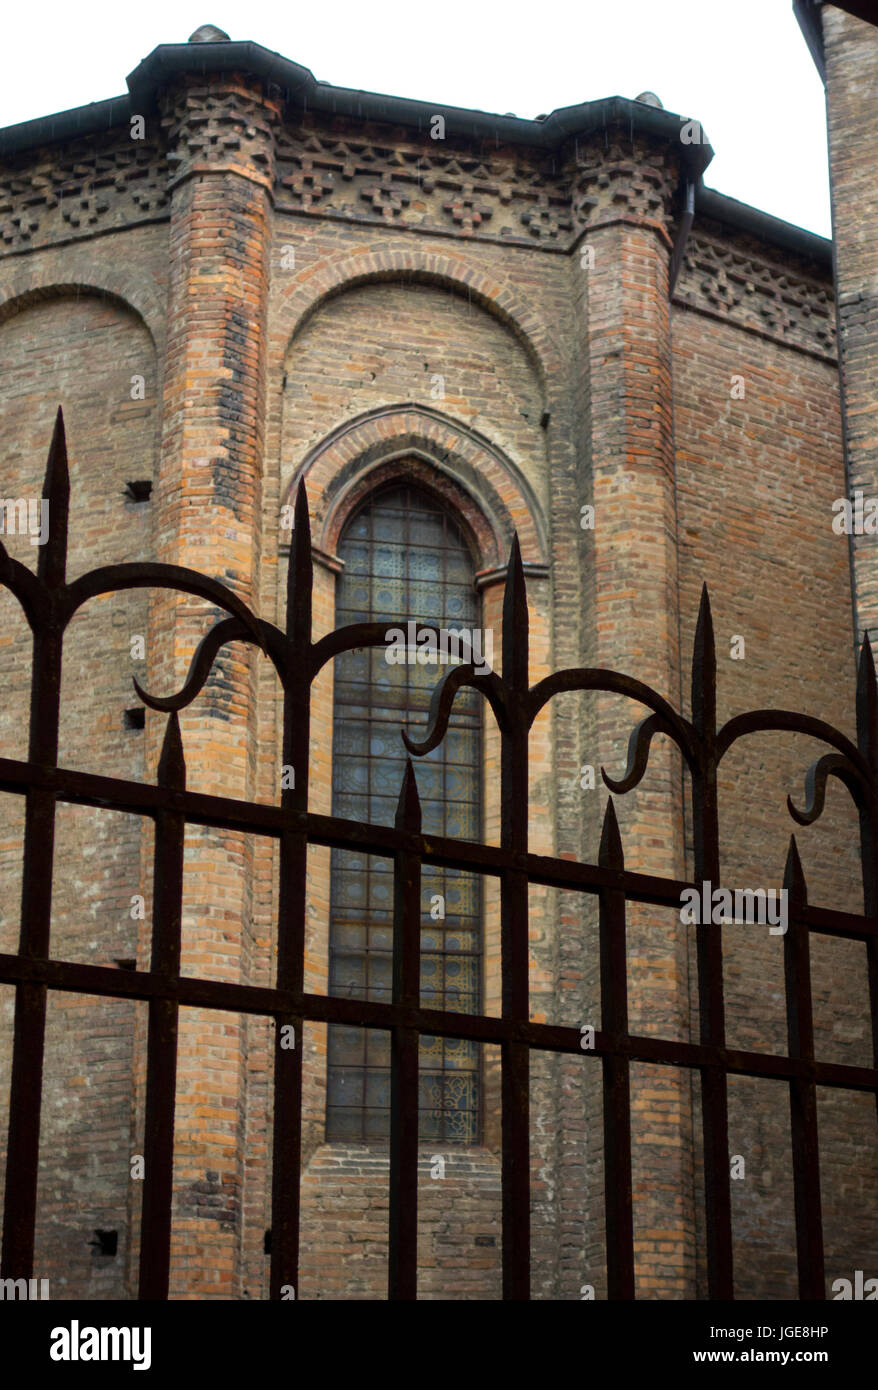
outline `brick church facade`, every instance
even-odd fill
[[[799,21],[827,85],[834,237],[832,243],[704,187],[712,151],[697,121],[664,110],[654,95],[594,100],[531,121],[334,88],[292,61],[206,26],[186,44],[161,45],[128,78],[128,95],[0,131],[0,495],[37,499],[56,410],[63,405],[71,462],[71,574],[101,564],[155,559],[221,578],[260,615],[283,627],[294,490],[305,479],[316,559],[314,631],[419,604],[409,615],[498,634],[509,546],[518,533],[531,613],[531,679],[575,665],[627,671],[685,710],[701,584],[708,583],[717,633],[720,717],[772,705],[814,714],[853,736],[857,654],[864,632],[878,630],[878,575],[871,536],[836,534],[833,501],[878,493],[875,434],[878,243],[878,31],[852,7],[801,3]],[[144,1090],[145,1004],[50,993],[35,1273],[52,1278],[53,1297],[128,1298],[136,1291]],[[183,1009],[178,1070],[171,1297],[267,1297],[273,1028],[264,1018]],[[301,1298],[378,1298],[385,1292],[388,1194],[386,1065],[381,1039],[306,1027]],[[178,691],[214,612],[206,602],[137,589],[85,605],[66,640],[60,763],[152,782],[166,719],[138,702],[131,678],[158,697]],[[497,1298],[500,1290],[499,1080],[494,1047],[426,1052],[420,1178],[420,1297]],[[605,1297],[600,1073],[585,1058],[535,1058],[531,1112],[534,1298]],[[860,912],[856,811],[836,785],[816,826],[799,831],[785,809],[820,747],[798,736],[756,737],[730,754],[720,780],[724,882],[779,888],[794,827],[813,902]],[[635,1241],[638,1298],[706,1296],[698,1079],[671,1067],[632,1067]],[[58,813],[51,956],[131,970],[149,965],[151,832],[136,816],[66,805]],[[268,985],[276,962],[277,857],[260,837],[188,827],[182,949],[184,973]],[[325,669],[314,690],[311,767],[314,810],[385,820],[400,783],[402,713],[424,718],[417,698],[358,657]],[[595,863],[606,796],[598,768],[620,778],[639,706],[608,696],[563,696],[536,721],[531,744],[530,827],[533,850]],[[738,1076],[729,1085],[736,1290],[740,1298],[796,1297],[790,1128],[784,1087]],[[239,643],[224,650],[200,696],[180,717],[190,788],[276,804],[280,791],[280,691],[268,661]],[[380,867],[309,851],[306,989],[381,992],[387,964]],[[878,1188],[874,1097],[827,1090],[819,1106],[827,1280],[878,1271]],[[575,1027],[596,1021],[601,1001],[593,906],[572,893],[530,888],[530,1016]],[[631,1031],[674,1039],[697,1035],[698,993],[692,932],[671,912],[628,909]],[[437,881],[447,917],[423,916],[446,1006],[499,1013],[498,907],[491,887]],[[628,868],[682,879],[692,874],[692,815],[680,762],[659,739],[640,787],[615,801]],[[497,740],[490,718],[463,714],[455,753],[415,766],[441,832],[498,843]],[[724,933],[729,1047],[785,1052],[782,938],[742,925]],[[812,941],[817,1052],[828,1061],[872,1065],[865,949],[854,941]],[[0,756],[25,758],[30,646],[18,605],[0,588]],[[19,798],[0,792],[0,952],[17,949],[23,816]],[[14,987],[0,984],[0,1121],[6,1134]],[[31,536],[4,535],[9,555],[35,565]]]

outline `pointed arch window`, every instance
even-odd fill
[[[463,532],[447,509],[419,486],[397,484],[373,493],[347,524],[338,547],[344,566],[337,593],[337,626],[360,621],[386,621],[389,629],[413,621],[449,628],[476,628],[480,622],[473,559]],[[333,815],[392,826],[405,764],[401,727],[416,737],[424,733],[432,690],[447,668],[437,664],[388,664],[384,648],[347,653],[335,665],[333,755]],[[390,1002],[392,995],[393,862],[349,851],[332,850],[329,952],[330,994]],[[477,875],[422,866],[421,1002],[423,1006],[475,1013],[481,1009],[481,883]],[[474,691],[458,694],[449,730],[439,748],[415,764],[425,833],[477,840],[481,835],[482,779],[481,709]],[[389,1136],[390,1034],[331,1024],[328,1037],[327,1139],[360,1142],[383,1140]],[[480,1107],[478,1046],[463,1039],[421,1038],[418,1130],[423,1141],[477,1143]]]

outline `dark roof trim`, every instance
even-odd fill
[[[279,87],[289,101],[323,113],[428,129],[433,115],[440,114],[445,118],[446,131],[467,137],[486,138],[551,150],[575,134],[584,134],[619,123],[662,140],[678,139],[681,126],[677,115],[636,101],[613,97],[557,110],[540,121],[452,107],[442,104],[342,88],[316,80],[310,70],[252,42],[230,42],[160,46],[126,79],[134,101],[150,102],[156,90],[183,73],[245,71]],[[714,155],[709,143],[682,146],[687,175],[697,179]]]
[[[145,114],[152,107],[157,90],[183,73],[248,72],[277,87],[290,103],[323,113],[427,129],[434,114],[444,115],[447,132],[547,150],[555,149],[573,137],[621,125],[665,141],[678,140],[682,119],[671,112],[617,96],[560,109],[538,121],[341,88],[317,81],[309,70],[251,42],[208,42],[158,46],[128,77],[129,94],[0,129],[0,156],[128,125],[133,114]],[[684,175],[696,185],[695,211],[829,265],[831,261],[831,242],[703,186],[701,178],[714,153],[709,144],[681,144]]]
[[[878,27],[878,11],[876,11],[875,0],[831,0],[834,6],[843,10],[855,17]],[[821,3],[821,0],[812,0],[812,3]]]
[[[81,136],[88,136],[120,126],[127,126],[133,110],[130,97],[125,95],[24,122],[0,129],[0,155],[10,154]]]
[[[793,0],[793,10],[822,81],[826,82],[825,53],[822,26],[821,10],[824,0]],[[867,23],[878,26],[878,7],[875,0],[831,0],[835,7]]]
[[[433,115],[443,115],[448,133],[553,151],[572,137],[620,125],[664,141],[678,140],[682,119],[671,112],[617,96],[557,110],[543,120],[530,120],[332,86],[316,80],[309,70],[254,43],[232,41],[158,46],[127,78],[130,95],[0,129],[0,155],[106,129],[112,124],[127,124],[132,114],[146,114],[153,108],[157,90],[185,73],[247,72],[276,87],[291,105],[323,113],[428,130]],[[714,156],[709,143],[681,144],[684,173],[696,181]]]
[[[826,77],[824,45],[820,12],[821,0],[793,0],[793,8],[795,16],[821,79],[825,85]]]
[[[832,241],[826,238],[766,213],[702,185],[696,188],[695,206],[696,218],[700,214],[743,232],[752,234],[774,245],[779,246],[811,259],[832,270]]]

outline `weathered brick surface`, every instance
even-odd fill
[[[878,29],[827,4],[820,11],[824,42],[833,230],[836,258],[840,377],[842,390],[846,476],[832,500],[862,491],[866,498],[878,498],[875,415],[878,396],[878,252],[875,244],[878,225],[878,114],[870,97],[878,77]],[[824,1164],[824,1204],[832,1229],[826,1244],[829,1278],[849,1278],[851,1269],[874,1267],[878,1245],[878,1162],[875,1157],[874,1119],[854,1097],[844,1093],[822,1101],[820,1121],[840,1137],[837,1147]],[[827,942],[819,957],[827,984],[818,1012],[828,1053],[870,1058],[868,1031],[862,1028],[857,982],[865,952],[859,945],[847,952],[853,969],[842,975],[843,953],[825,949],[837,943]],[[840,568],[850,556],[853,582],[853,623],[858,647],[866,631],[873,637],[878,615],[878,571],[875,534],[854,534],[849,541],[834,535]]]
[[[71,509],[70,576],[98,564],[150,558],[152,549],[150,505],[125,499],[127,481],[153,477],[159,394],[155,348],[142,319],[118,302],[84,293],[21,299],[1,326],[4,430],[3,496],[39,497],[55,409],[63,400],[70,432],[70,468],[76,484]],[[97,1298],[124,1294],[134,1026],[132,1005],[59,994],[52,998],[48,1019],[45,1088],[46,1122],[42,1134],[37,1260],[51,1269],[59,1295],[78,1288]],[[131,660],[130,637],[146,634],[146,594],[130,591],[115,602],[96,600],[83,607],[69,628],[59,757],[66,765],[138,779],[144,775],[143,732],[125,728],[124,711],[137,703],[130,676],[144,665]],[[53,900],[53,954],[108,966],[136,958],[138,922],[131,917],[131,895],[140,892],[138,857],[141,830],[136,818],[68,806],[59,810],[56,835],[58,863]],[[3,755],[23,758],[27,753],[30,646],[27,631],[9,595],[4,593],[0,693]],[[3,950],[17,949],[23,804],[19,797],[4,797],[0,935]],[[97,1228],[120,1231],[119,1258],[96,1257],[89,1245]],[[36,550],[25,536],[5,536],[4,542],[14,557],[33,566]],[[4,1113],[8,1100],[9,1052],[3,1047],[0,1088]],[[143,377],[143,399],[131,399],[132,377]],[[4,1037],[11,1018],[12,997],[4,999]]]
[[[161,121],[173,158],[169,255],[168,328],[161,451],[156,492],[157,558],[217,577],[248,603],[258,591],[266,349],[263,328],[267,297],[267,251],[270,237],[271,125],[278,113],[255,84],[232,76],[210,83],[190,82],[166,94]],[[241,1213],[245,1157],[247,1034],[239,1019],[206,1011],[182,1011],[175,1159],[176,1209],[172,1293],[186,1297],[235,1296],[240,1290]],[[182,971],[222,979],[250,978],[253,848],[251,837],[193,828],[188,832],[183,909]],[[206,700],[181,719],[189,785],[247,799],[255,792],[254,683],[249,648],[235,647],[223,654]],[[155,656],[153,688],[177,686],[212,613],[207,601],[159,596],[152,601],[149,645]],[[231,133],[244,125],[249,137],[240,140]],[[151,721],[157,742],[164,719]]]
[[[831,529],[831,501],[844,492],[837,382],[834,366],[678,306],[673,321],[682,649],[691,654],[701,584],[709,583],[717,639],[719,716],[722,721],[751,708],[778,706],[817,714],[853,736],[855,666],[850,637],[850,589],[846,545]],[[785,792],[804,802],[803,768],[823,750],[804,737],[757,735],[732,750],[720,767],[720,812],[724,882],[745,887],[781,887],[790,831],[795,828],[812,901],[852,911],[863,907],[857,868],[857,818],[848,798],[835,788],[817,825],[803,831],[782,814]],[[744,1157],[747,1176],[732,1183],[738,1285],[745,1296],[795,1297],[795,1261],[778,1253],[793,1250],[789,1120],[785,1099],[765,1084],[739,1080],[730,1087],[731,1151]],[[756,927],[732,926],[723,931],[729,1045],[778,1052],[786,1051],[782,939]],[[816,937],[811,948],[818,1056],[869,1065],[864,948]],[[876,1241],[873,1162],[852,1160],[850,1138],[858,1108],[856,1096],[847,1095],[820,1131],[825,1163],[847,1177],[834,1191],[833,1212],[847,1234],[841,1244],[864,1257]],[[697,1007],[696,962],[690,951],[693,1009]],[[744,638],[744,659],[731,659],[734,637]],[[731,397],[733,376],[743,378],[744,399]]]
[[[876,342],[878,338],[878,197],[876,137],[878,121],[873,102],[863,96],[874,91],[878,75],[878,34],[875,27],[828,4],[821,7],[826,65],[827,107],[834,239],[837,247],[839,347],[843,377],[849,491],[840,491],[837,496],[851,496],[859,488],[868,499],[878,497],[878,471],[876,467]],[[851,537],[856,598],[854,611],[859,636],[878,627],[878,569],[875,562],[876,536],[864,534]]]
[[[675,691],[679,685],[677,555],[671,419],[671,368],[668,280],[670,242],[667,227],[671,161],[653,205],[631,196],[612,212],[595,218],[586,237],[595,262],[587,272],[588,342],[581,368],[588,370],[590,399],[588,412],[590,495],[595,511],[594,544],[584,549],[592,608],[594,665],[634,673],[660,691]],[[688,1077],[671,1073],[656,1090],[632,1075],[634,1178],[637,1195],[635,1241],[638,1284],[643,1297],[660,1284],[667,1292],[684,1297],[691,1284],[691,1212],[687,1209],[689,1098]],[[688,1011],[682,966],[684,943],[682,930],[633,905],[628,930],[631,971],[629,1014],[632,1031],[677,1036],[686,1031]],[[683,866],[678,759],[662,749],[653,763],[649,782],[620,804],[620,820],[628,868],[674,876]],[[617,698],[601,696],[591,703],[589,764],[618,768],[624,763],[626,738]],[[669,1242],[682,1258],[669,1262],[660,1257],[660,1246]],[[637,161],[649,169],[654,151],[644,146]],[[597,1119],[597,1096],[592,1096],[588,1111]],[[593,998],[597,1003],[596,981],[591,967]]]
[[[681,147],[618,128],[572,141],[555,154],[303,113],[280,103],[247,74],[193,75],[164,92],[136,151],[120,129],[88,139],[96,175],[85,176],[78,142],[17,154],[5,170],[0,284],[0,495],[38,493],[56,403],[67,412],[74,497],[71,569],[150,556],[220,577],[260,614],[283,626],[288,545],[282,510],[306,478],[315,548],[314,635],[334,627],[339,535],[370,488],[404,475],[444,499],[471,537],[484,623],[499,639],[505,558],[517,529],[529,581],[532,680],[562,666],[600,665],[628,671],[687,709],[688,671],[701,582],[710,583],[718,635],[721,717],[765,704],[802,708],[852,732],[854,670],[846,544],[830,530],[830,502],[845,491],[829,268],[750,234],[697,217],[670,304],[668,292]],[[129,1180],[129,1157],[143,1148],[145,1009],[63,998],[52,1002],[40,1191],[40,1260],[70,1295],[130,1296],[136,1288],[139,1185]],[[186,1010],[180,1025],[172,1296],[266,1297],[274,1024]],[[161,695],[179,688],[197,641],[214,617],[207,602],[135,593],[88,607],[71,632],[61,756],[81,766],[152,779],[165,717],[148,713],[145,732],[126,731],[133,632],[147,635],[146,687]],[[592,1058],[536,1058],[532,1065],[534,1297],[579,1298],[583,1283],[605,1294],[600,1073]],[[387,1147],[325,1143],[326,1028],[306,1027],[301,1298],[381,1298],[386,1283]],[[632,1070],[636,1245],[639,1297],[693,1297],[704,1293],[698,1087],[669,1068]],[[151,833],[125,818],[68,809],[60,817],[52,954],[149,963]],[[496,1049],[484,1049],[481,1145],[421,1151],[421,1295],[493,1299],[499,1292],[499,1073]],[[270,984],[277,950],[277,855],[269,842],[190,829],[186,842],[184,971]],[[636,709],[624,700],[563,696],[535,724],[530,747],[531,847],[595,861],[606,792],[581,786],[583,764],[619,774]],[[271,802],[279,798],[281,692],[268,662],[235,645],[181,721],[191,787]],[[731,1086],[731,1139],[748,1175],[733,1187],[739,1295],[782,1298],[795,1292],[788,1122],[775,1087],[738,1082]],[[747,886],[779,884],[791,824],[784,805],[812,754],[805,740],[756,738],[722,765],[723,874]],[[600,1023],[594,903],[534,887],[530,897],[531,1016],[565,1024]],[[828,1251],[834,1278],[865,1265],[875,1240],[867,1106],[828,1096],[821,1113]],[[630,1016],[636,1032],[697,1037],[694,943],[674,912],[629,913]],[[659,739],[641,788],[616,802],[628,867],[679,876],[692,872],[691,815],[679,764]],[[728,1040],[739,1047],[786,1049],[779,938],[727,929]],[[848,942],[813,943],[818,1046],[831,1059],[867,1062],[865,960]],[[870,242],[856,236],[854,204],[878,197],[868,149],[872,117],[838,79],[836,222],[851,295],[873,279]],[[819,825],[799,837],[813,900],[857,908],[854,817],[837,788]],[[1,593],[0,747],[21,755],[29,657],[23,625]],[[841,297],[853,458],[868,481],[869,336]],[[329,853],[308,854],[306,989],[328,988]],[[311,806],[331,810],[332,669],[324,670],[312,698]],[[1,800],[2,949],[15,944],[21,807]],[[484,909],[484,1009],[500,1012],[499,904],[490,882]],[[499,840],[499,742],[490,717],[484,736],[484,839]],[[829,65],[874,54],[830,11]],[[1,991],[0,1105],[6,1106],[12,990]],[[95,1257],[87,1245],[96,1227],[119,1229],[119,1256]],[[133,505],[120,494],[133,478],[154,480],[151,502]],[[872,572],[858,551],[855,566],[862,627]],[[27,539],[13,537],[10,552],[34,565]],[[145,400],[129,399],[133,374],[145,376]],[[147,898],[142,922],[128,912],[136,892]],[[745,660],[729,659],[734,634],[746,640]],[[579,525],[584,504],[596,508],[594,531]],[[731,376],[744,377],[744,399],[730,396]]]

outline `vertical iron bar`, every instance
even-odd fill
[[[878,690],[876,686],[876,675],[870,640],[866,632],[859,660],[856,701],[859,750],[866,760],[871,771],[871,788],[869,794],[859,798],[859,812],[864,916],[873,921],[878,920],[878,806],[875,801],[878,794]],[[873,1067],[878,1068],[878,939],[874,935],[866,941],[867,965],[872,1033]],[[878,1089],[874,1097],[878,1109]]]
[[[177,999],[157,997],[149,1000],[144,1145],[145,1170],[141,1218],[139,1293],[140,1300],[163,1300],[168,1298],[172,1215],[174,1129],[179,1007]],[[185,816],[176,812],[160,811],[156,817],[153,881],[153,920],[150,968],[171,990],[178,984],[180,971],[185,830]],[[186,772],[177,714],[172,712],[166,727],[158,770],[157,785],[180,791],[185,790]]]
[[[504,598],[502,638],[503,672],[507,719],[501,730],[501,847],[525,855],[528,843],[528,742],[529,726],[527,710],[529,640],[526,590],[517,533],[511,547]],[[530,1297],[530,1216],[529,1049],[526,1043],[508,1041],[501,1044],[503,1299],[527,1301]],[[526,1022],[529,1014],[528,876],[525,869],[505,869],[501,876],[501,975],[502,1017]]]
[[[631,1136],[629,1062],[626,1056],[610,1055],[603,1057],[603,1106],[607,1274],[609,1300],[632,1300],[635,1296],[633,1233]],[[601,1028],[614,1051],[628,1039],[626,904],[624,891],[602,889],[599,896],[599,927],[601,998]],[[624,857],[612,797],[605,811],[598,861],[601,867],[624,870]]]
[[[156,813],[151,971],[167,989],[149,1002],[144,1185],[140,1261],[140,1298],[168,1297],[173,1184],[173,1148],[185,815],[174,809]],[[290,1010],[276,1014],[271,1297],[297,1296],[302,1113],[302,1042],[308,831],[286,823],[280,834],[277,985],[294,998]],[[394,868],[393,1000],[417,1019],[392,1028],[389,1297],[409,1300],[417,1297],[418,1064],[420,1031],[421,855],[397,850]],[[501,741],[502,844],[512,863],[501,872],[502,1013],[513,1024],[529,1019],[528,873],[528,615],[518,537],[511,549],[504,600]],[[611,1048],[603,1060],[605,1182],[609,1294],[612,1299],[634,1298],[634,1276],[625,891],[619,886],[599,889],[602,1027]],[[794,838],[784,877],[792,905],[784,948],[789,1054],[808,1065],[805,1076],[789,1081],[800,1298],[825,1299],[807,891]],[[47,986],[18,981],[16,993],[1,1276],[28,1279],[33,1275]],[[41,549],[26,611],[34,634],[28,759],[35,768],[57,768],[63,635],[69,613],[65,583],[69,491],[63,418],[58,411],[42,493],[50,508],[49,543]],[[281,809],[307,813],[310,733],[312,572],[307,497],[300,485],[287,582],[287,642],[284,659],[283,766],[295,775],[281,786]],[[515,1040],[502,1042],[503,1298],[530,1298],[529,1045]],[[720,880],[716,737],[716,664],[708,594],[704,587],[692,668],[692,712],[700,747],[693,783],[695,875],[715,890]],[[734,1297],[729,1170],[727,1070],[721,1061],[701,1068],[710,1299]],[[56,793],[26,783],[20,957],[46,961],[50,947]],[[868,634],[860,658],[857,697],[858,742],[871,774],[871,787],[858,791],[865,919],[878,921],[878,695]],[[721,929],[706,919],[696,930],[702,1044],[720,1052],[725,1046]],[[176,715],[170,716],[157,781],[172,792],[185,790],[185,768]],[[397,829],[420,834],[420,809],[413,769],[408,762],[397,812]],[[624,859],[612,799],[604,819],[599,864],[623,873]],[[867,943],[874,1065],[878,1068],[878,940]],[[292,1025],[294,1048],[279,1045],[284,1025]]]
[[[33,1275],[47,994],[44,984],[20,981],[16,986],[1,1269],[2,1277],[29,1278]],[[38,553],[37,574],[42,590],[37,610],[28,614],[33,631],[29,740],[29,762],[48,768],[57,766],[63,635],[66,618],[62,603],[65,586],[69,495],[69,481],[63,414],[58,408],[41,497],[49,502],[49,537]],[[49,955],[54,854],[56,796],[54,792],[29,786],[26,794],[19,954],[32,959],[45,959]]]
[[[298,1298],[303,1055],[304,1036],[301,1012],[276,1015],[275,1051],[270,1299]],[[307,811],[310,743],[311,657],[311,622],[313,571],[307,497],[303,481],[298,488],[288,569],[286,626],[287,642],[284,681],[282,768],[292,770],[293,786],[281,786],[281,809]],[[277,987],[301,995],[304,989],[307,853],[307,831],[283,829],[280,838]],[[293,1027],[294,1048],[282,1046],[286,1027]]]
[[[720,884],[716,738],[716,657],[708,590],[703,587],[694,648],[692,671],[692,719],[699,738],[699,761],[692,776],[695,882],[700,885],[707,881],[712,893]],[[728,1074],[717,1066],[701,1068],[705,1206],[709,1299],[733,1300],[734,1290],[728,1126]],[[723,1049],[725,1042],[722,929],[720,925],[702,921],[696,928],[701,1044]]]
[[[411,1300],[417,1298],[418,1150],[419,1126],[418,1099],[419,1075],[419,1031],[414,1027],[393,1027],[391,1039],[391,1103],[390,1126],[389,1262],[388,1297],[393,1300]],[[421,864],[419,856],[399,851],[394,860],[393,1004],[417,1010],[420,999]],[[395,819],[397,829],[420,835],[421,811],[412,762],[408,758]]]
[[[825,1300],[825,1283],[816,1094],[814,1081],[795,1078],[789,1084],[799,1296],[803,1300]],[[814,1063],[814,1051],[809,930],[803,918],[807,903],[807,891],[796,842],[792,835],[787,859],[784,886],[788,894],[788,924],[784,942],[784,957],[789,1056]]]

